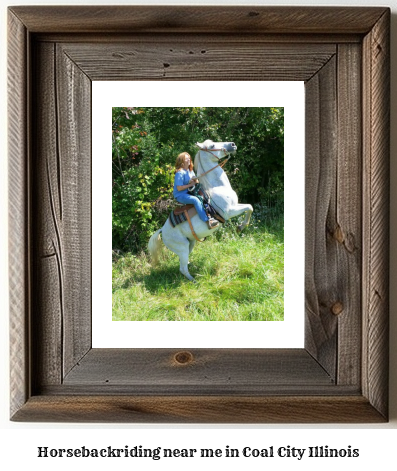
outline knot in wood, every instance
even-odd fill
[[[183,351],[175,354],[174,359],[178,364],[187,364],[192,362],[193,360],[193,355],[188,351]]]
[[[344,235],[342,230],[340,226],[338,225],[335,230],[333,235],[334,239],[336,239],[341,245],[344,241]]]
[[[335,302],[331,308],[332,313],[337,316],[339,316],[342,312],[344,308],[342,303],[340,302]]]

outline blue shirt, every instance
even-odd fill
[[[188,193],[188,189],[187,189],[180,191],[178,191],[176,187],[189,184],[190,179],[195,176],[194,172],[189,170],[188,170],[181,169],[176,172],[174,180],[173,196],[176,198],[181,195],[186,194]]]

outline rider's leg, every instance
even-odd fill
[[[200,200],[196,197],[192,195],[186,194],[184,194],[177,197],[176,200],[181,203],[186,204],[194,204],[196,210],[201,220],[206,221],[209,219],[206,213]]]

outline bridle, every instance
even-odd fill
[[[228,153],[228,157],[222,162],[220,162],[221,160],[222,159],[213,153],[214,152],[225,150],[226,149],[213,149],[213,151],[212,151],[205,149],[200,149],[200,151],[203,151],[211,154],[218,159],[219,163],[218,164],[207,171],[197,176],[197,178],[201,178],[203,176],[207,174],[216,168],[220,167],[221,169],[226,164],[229,159],[230,159],[231,155],[232,154]],[[200,154],[198,157],[199,160],[200,156]]]

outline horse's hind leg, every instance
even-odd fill
[[[180,272],[191,281],[195,281],[195,280],[191,274],[189,273],[188,266],[189,248],[187,243],[186,251],[185,251],[178,253],[179,258],[180,262]]]
[[[192,247],[191,243],[188,239],[184,238],[182,240],[178,240],[178,246],[173,249],[174,253],[178,255],[180,263],[180,272],[187,278],[191,281],[195,281],[193,277],[189,274],[188,265],[189,254],[193,247]]]
[[[194,239],[192,240],[190,240],[189,243],[189,254],[191,253],[196,244],[196,240]]]
[[[179,257],[180,263],[180,272],[187,278],[191,281],[195,281],[188,271],[188,260],[190,251],[193,249],[194,245],[184,236],[175,232],[168,232],[167,230],[163,230],[163,241],[166,246]]]

